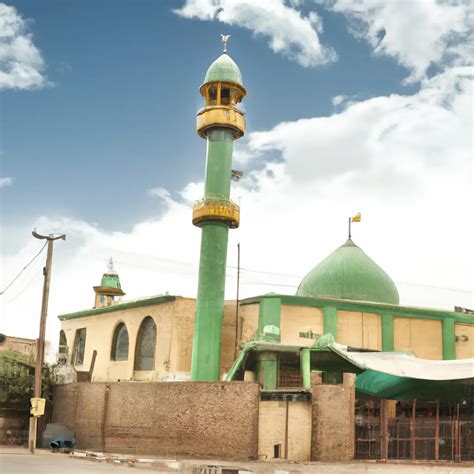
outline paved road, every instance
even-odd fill
[[[261,474],[375,474],[474,474],[474,465],[438,465],[365,463],[361,462],[328,464],[324,463],[234,463],[214,460],[204,461],[188,460],[180,462],[180,473],[193,474],[198,466],[213,465],[224,465],[228,468],[240,467],[245,472]],[[166,468],[164,462],[156,462],[153,468],[148,469],[144,464],[134,468],[103,462],[95,462],[82,459],[75,459],[63,454],[53,454],[47,451],[37,450],[37,455],[31,455],[25,450],[6,450],[0,448],[0,474],[56,474],[109,473],[121,474],[162,473],[177,473],[178,469]]]
[[[54,455],[46,455],[44,454],[32,455],[26,454],[0,454],[0,474],[66,474],[101,473],[130,474],[134,472],[140,473],[151,473],[156,474],[161,471],[140,468],[137,471],[126,466],[115,465],[108,463],[100,463],[77,459],[73,459],[60,454]]]

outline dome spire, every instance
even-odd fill
[[[361,214],[359,211],[355,216],[351,217],[348,218],[348,239],[351,240],[351,223],[354,222],[361,222]]]
[[[227,35],[221,34],[221,38],[223,45],[223,53],[227,53],[227,42],[228,42],[231,35]]]
[[[107,273],[110,274],[117,274],[117,273],[114,268],[113,258],[111,256],[107,264]]]

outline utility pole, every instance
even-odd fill
[[[239,347],[238,345],[239,327],[239,297],[240,275],[240,242],[237,245],[237,278],[236,299],[236,303],[235,326],[235,341],[234,356],[234,360],[237,356]]]
[[[42,240],[47,239],[47,254],[46,265],[43,269],[44,280],[43,289],[39,337],[37,345],[35,373],[34,398],[41,398],[42,378],[42,370],[44,359],[45,335],[48,304],[51,275],[53,248],[54,241],[59,239],[66,240],[66,234],[56,236],[49,234],[48,236],[38,234],[34,228],[32,235],[36,238]],[[30,427],[29,444],[30,452],[33,453],[36,446],[37,426],[38,416],[34,416],[30,418]]]

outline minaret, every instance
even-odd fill
[[[114,267],[112,257],[111,257],[107,266],[107,272],[103,274],[100,285],[93,287],[95,294],[95,303],[94,308],[110,306],[118,302],[115,298],[124,296],[125,294],[121,288],[119,276]]]
[[[199,278],[195,320],[195,329],[192,360],[192,381],[216,381],[220,379],[220,365],[221,337],[224,305],[225,275],[229,228],[239,227],[240,213],[239,206],[229,200],[230,194],[232,167],[233,141],[243,136],[245,129],[244,113],[235,107],[246,94],[239,68],[227,53],[226,46],[229,36],[222,35],[224,46],[223,54],[209,66],[200,91],[205,100],[205,107],[197,112],[197,133],[207,140],[207,150],[204,199],[195,203],[193,210],[193,224],[202,229],[200,257]]]

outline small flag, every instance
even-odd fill
[[[361,222],[361,214],[360,212],[358,213],[354,216],[351,218],[351,222]]]

